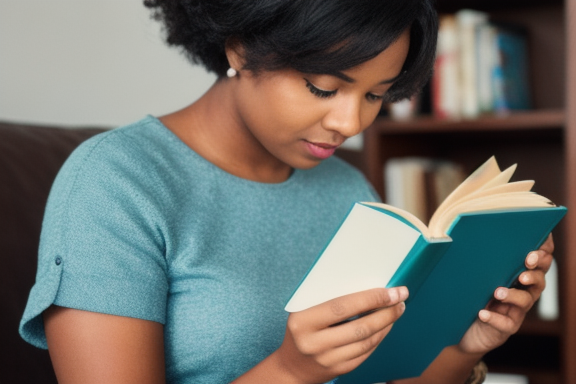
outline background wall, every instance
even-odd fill
[[[141,0],[0,0],[0,120],[29,123],[76,125],[98,125],[114,127],[135,121],[147,114],[160,115],[182,108],[200,97],[213,83],[216,77],[199,66],[191,64],[177,49],[168,47],[164,42],[160,24],[150,18],[150,11],[144,7]],[[345,147],[356,150],[362,148],[362,135],[347,140]]]
[[[204,93],[217,78],[199,66],[192,65],[179,51],[164,44],[159,24],[150,18],[150,11],[142,5],[142,0],[0,0],[0,119],[21,122],[32,122],[77,125],[96,125],[115,126],[131,122],[147,114],[160,115],[186,106]]]

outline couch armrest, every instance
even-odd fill
[[[0,259],[2,263],[0,270],[0,343],[0,381],[8,383],[55,383],[56,381],[47,352],[36,348],[23,341],[18,334],[18,326],[31,288],[34,282],[37,262],[37,252],[44,209],[50,188],[58,171],[69,154],[82,142],[95,134],[103,132],[105,128],[76,128],[50,127],[0,122]]]

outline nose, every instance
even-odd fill
[[[354,100],[351,98],[346,98],[337,103],[334,103],[325,115],[322,121],[323,127],[327,130],[335,131],[347,138],[359,134],[362,130],[361,102]]]

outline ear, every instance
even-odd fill
[[[242,44],[236,39],[229,38],[226,42],[225,47],[225,51],[228,61],[230,67],[236,69],[234,70],[240,71],[244,66],[245,61],[244,58],[244,48]]]

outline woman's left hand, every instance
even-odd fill
[[[518,278],[518,288],[510,288],[500,287],[495,290],[494,297],[486,307],[478,313],[478,318],[468,330],[458,345],[459,349],[466,353],[481,354],[486,353],[503,344],[510,336],[518,331],[527,313],[538,299],[545,287],[545,274],[550,268],[553,258],[554,244],[551,234],[539,250],[530,252],[526,258],[525,263],[527,269]]]

